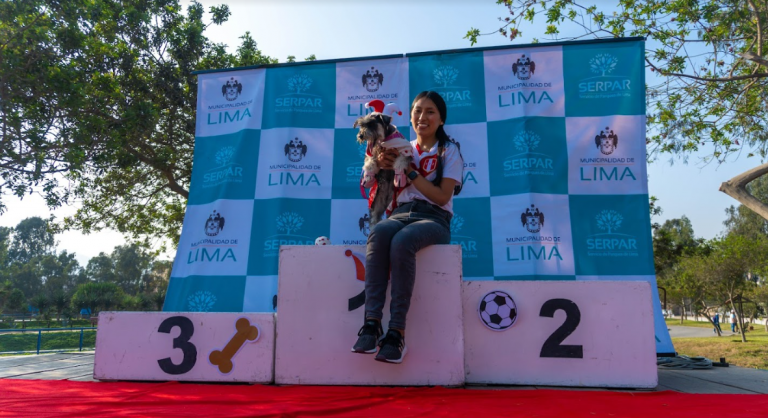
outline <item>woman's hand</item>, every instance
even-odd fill
[[[377,155],[377,164],[380,169],[392,170],[395,160],[398,156],[398,152],[393,149],[384,149]]]

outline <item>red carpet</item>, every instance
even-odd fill
[[[356,387],[213,385],[207,384],[45,381],[0,379],[0,417],[101,417],[108,416],[131,417],[353,417],[357,418],[457,417],[487,418],[496,417],[637,417],[649,418],[714,417],[765,418],[768,414],[768,395],[697,395],[672,392],[620,392],[598,391],[454,389],[436,387],[426,388]]]

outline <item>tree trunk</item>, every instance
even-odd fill
[[[735,304],[733,300],[733,296],[730,297],[730,301],[732,308],[732,312],[735,312],[736,318],[736,323],[737,325],[741,325],[741,321],[740,316],[741,316],[740,312],[736,309]],[[740,331],[742,342],[747,342],[745,334],[743,328],[743,326],[740,326],[739,333]],[[730,318],[729,321],[730,323]]]
[[[768,221],[768,205],[762,202],[749,193],[746,189],[746,185],[750,182],[768,173],[768,163],[766,163],[745,172],[744,172],[721,184],[719,190],[735,199]]]

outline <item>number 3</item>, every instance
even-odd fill
[[[195,345],[189,342],[194,332],[194,326],[190,319],[180,316],[174,316],[166,319],[159,325],[158,332],[169,334],[173,327],[179,327],[180,331],[180,335],[173,339],[173,348],[181,349],[183,353],[183,358],[180,364],[177,365],[172,362],[170,357],[165,358],[158,360],[158,364],[163,371],[168,374],[175,375],[183,374],[188,372],[196,365],[197,351]]]
[[[581,316],[579,308],[573,301],[565,299],[551,299],[544,303],[540,311],[540,316],[552,318],[557,310],[563,310],[566,314],[566,318],[563,324],[551,334],[549,338],[544,342],[540,353],[540,357],[555,358],[583,358],[583,349],[582,345],[560,345],[579,325]]]

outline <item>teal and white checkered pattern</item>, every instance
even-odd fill
[[[407,137],[412,137],[407,110],[413,97],[422,90],[437,90],[448,103],[447,132],[461,143],[465,164],[464,191],[456,197],[451,240],[463,248],[464,280],[645,280],[655,284],[646,176],[644,42],[634,39],[622,41],[535,46],[351,61],[278,66],[200,75],[194,172],[184,226],[165,305],[165,311],[272,311],[277,287],[278,251],[280,245],[313,244],[316,236],[329,236],[334,245],[365,245],[367,203],[359,194],[359,180],[365,149],[357,143],[353,121],[369,111],[363,104],[374,99],[397,103],[404,113],[393,120]],[[656,295],[658,351],[673,352]]]

